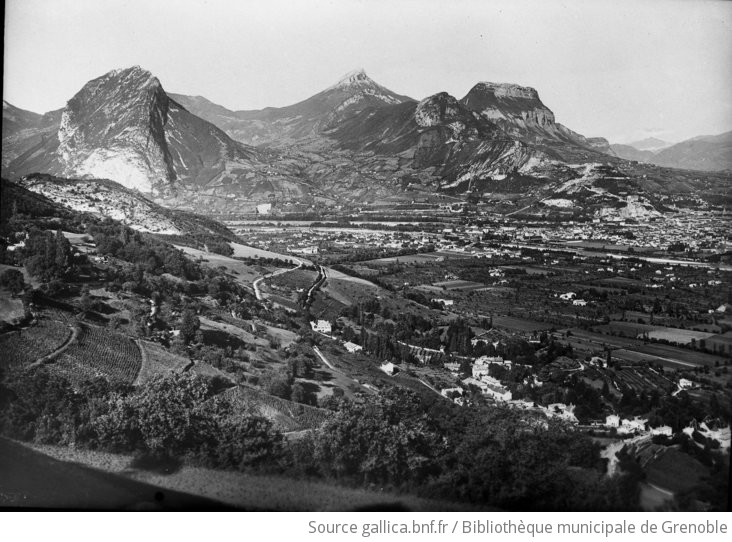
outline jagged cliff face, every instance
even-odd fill
[[[509,134],[519,137],[533,138],[545,132],[551,133],[555,127],[555,120],[554,115],[541,101],[536,90],[532,88],[509,84],[482,82],[474,86],[461,101],[464,106],[496,124]]]
[[[68,177],[87,177],[112,179],[127,187],[150,193],[154,187],[160,190],[174,182],[177,177],[165,135],[169,109],[169,100],[157,78],[138,67],[125,70],[116,70],[88,83],[68,103],[62,114],[58,135],[59,144],[56,153],[61,175]]]
[[[563,145],[572,145],[612,155],[608,141],[603,138],[587,138],[556,122],[554,114],[540,99],[538,93],[534,88],[502,83],[481,82],[474,86],[460,102],[469,109],[476,112],[484,118],[495,123],[508,134],[527,143],[552,147],[561,154]]]

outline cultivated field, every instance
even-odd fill
[[[433,286],[446,290],[476,290],[484,288],[486,286],[482,283],[463,280],[449,280],[451,281],[434,282]]]
[[[248,411],[253,410],[260,415],[270,420],[280,430],[284,432],[298,431],[320,427],[332,413],[327,410],[297,403],[269,395],[255,388],[247,386],[238,386],[224,391],[222,395]]]
[[[2,354],[0,358],[0,367],[14,367],[35,362],[59,349],[71,336],[72,332],[68,325],[53,320],[41,319],[35,324],[23,329],[6,333],[0,336],[0,350]]]
[[[137,343],[141,350],[142,358],[141,368],[137,377],[134,382],[135,385],[140,385],[147,382],[157,375],[163,375],[180,372],[191,363],[190,360],[172,353],[163,348],[161,345],[147,341],[138,341]]]
[[[673,328],[658,328],[648,332],[648,338],[653,339],[664,340],[669,342],[686,345],[714,336],[716,334],[697,331]]]
[[[52,365],[54,369],[64,374],[73,382],[77,383],[85,379],[102,376],[114,381],[118,381],[131,384],[136,380],[142,365],[142,355],[136,343],[129,337],[87,324],[81,324],[77,340],[68,347]]]

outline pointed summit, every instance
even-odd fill
[[[349,72],[342,77],[336,84],[325,90],[330,90],[340,88],[346,88],[356,86],[379,86],[368,76],[363,68],[360,68]]]

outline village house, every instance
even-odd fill
[[[313,321],[310,322],[311,328],[315,331],[319,333],[327,334],[331,334],[332,330],[332,326],[329,321],[320,319],[317,322]]]
[[[620,425],[620,418],[618,415],[612,414],[607,416],[606,415],[605,426],[608,427],[613,428],[618,428]]]
[[[349,353],[354,353],[362,350],[362,346],[361,346],[349,341],[344,343],[344,346]]]
[[[385,373],[391,376],[393,376],[397,371],[398,373],[398,368],[391,362],[384,362],[379,368]]]
[[[645,431],[647,424],[647,420],[636,417],[632,420],[627,419],[623,419],[618,429],[618,433],[623,434],[637,433]]]

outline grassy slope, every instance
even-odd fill
[[[113,497],[137,483],[162,489],[166,495],[197,500],[182,501],[183,507],[213,505],[251,510],[304,511],[343,511],[367,508],[379,510],[398,507],[414,511],[445,511],[470,510],[470,506],[430,500],[388,492],[340,487],[324,483],[273,476],[187,467],[172,473],[162,474],[132,468],[130,456],[72,449],[58,446],[34,445],[25,448],[27,457],[28,449],[35,450],[34,460],[48,462],[50,472],[73,468],[69,462],[77,463],[88,475],[79,482],[78,492],[87,489],[85,504],[96,497],[102,498],[95,507],[102,507],[111,501],[112,508],[123,507],[127,504],[123,498],[114,502]],[[38,475],[27,481],[36,488],[31,498],[46,499],[46,490],[52,490],[57,499],[64,499],[64,490],[55,490]],[[15,483],[21,492],[25,491],[26,478],[15,476]],[[108,482],[100,487],[91,484],[88,480]],[[166,504],[176,504],[172,497],[166,498]],[[0,440],[1,451],[7,442]],[[11,443],[17,450],[18,444]],[[26,500],[29,506],[35,504]],[[68,500],[69,505],[77,504]]]

